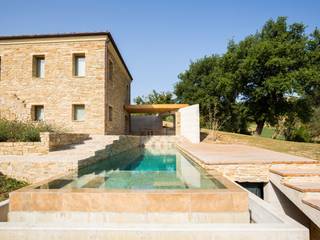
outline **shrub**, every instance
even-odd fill
[[[27,122],[15,121],[11,121],[3,119],[0,119],[0,142],[18,142],[16,141],[25,142],[32,141],[30,142],[40,141],[40,132],[52,132],[54,131],[53,127],[47,124],[43,123],[35,123]]]
[[[0,201],[7,199],[9,196],[9,192],[13,191],[20,188],[28,185],[28,183],[23,181],[19,181],[15,179],[7,177],[0,172]]]

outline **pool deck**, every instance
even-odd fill
[[[192,144],[188,142],[181,142],[178,147],[192,155],[197,160],[199,164],[209,172],[213,171],[217,171],[230,178],[235,181],[271,182],[320,228],[320,163],[319,161],[306,158],[250,146],[238,144],[218,144],[208,143]],[[261,175],[265,176],[262,179]]]
[[[316,163],[317,161],[311,159],[273,151],[255,147],[245,145],[237,144],[218,144],[206,143],[194,144],[185,141],[179,144],[179,146],[186,150],[205,164],[209,165],[222,164],[279,164],[288,163],[303,164]]]

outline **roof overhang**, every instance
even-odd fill
[[[169,112],[176,111],[182,108],[189,106],[188,104],[139,104],[137,105],[127,105],[125,106],[125,110],[129,113],[164,113]]]

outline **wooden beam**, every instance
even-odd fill
[[[163,113],[172,111],[176,111],[182,108],[189,106],[188,104],[139,104],[137,105],[127,105],[125,106],[125,110],[130,113]]]

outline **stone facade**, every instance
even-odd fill
[[[215,173],[217,171],[221,173],[225,176],[226,176],[233,181],[242,182],[263,182],[267,183],[269,180],[269,170],[271,166],[271,164],[224,164],[226,165],[220,164],[222,165],[212,165],[206,166],[208,170],[209,174],[210,173],[212,169]]]
[[[0,88],[0,117],[12,119],[32,120],[32,107],[41,104],[44,108],[44,121],[58,126],[69,132],[97,134],[123,134],[126,130],[126,114],[124,110],[124,105],[129,103],[131,77],[109,33],[103,33],[92,35],[58,35],[45,37],[41,36],[13,38],[0,38],[0,51],[1,65]],[[74,76],[74,57],[77,53],[85,56],[85,77]],[[45,57],[44,78],[34,77],[34,56],[41,56]],[[74,121],[73,116],[73,107],[77,104],[85,105],[85,116],[84,121]],[[109,64],[112,60],[114,70],[110,81],[109,77]],[[112,121],[109,121],[109,106],[112,106]]]

